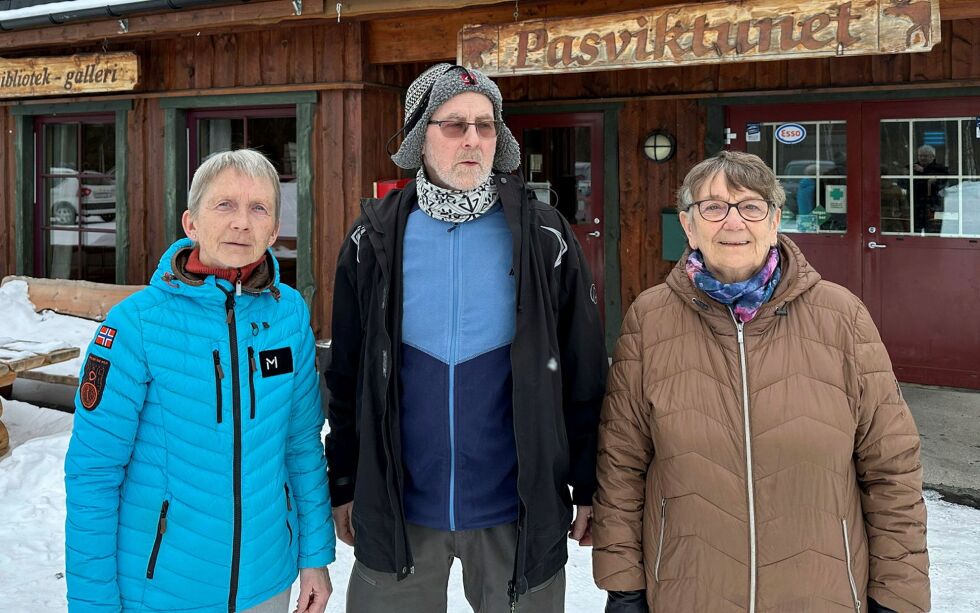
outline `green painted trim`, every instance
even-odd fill
[[[313,240],[313,227],[316,220],[315,212],[315,202],[312,191],[313,181],[312,156],[312,138],[315,110],[315,103],[297,103],[296,114],[297,172],[296,176],[297,190],[297,289],[306,301],[308,308],[312,309],[316,288],[313,270],[312,244]]]
[[[14,169],[15,263],[15,272],[19,275],[34,275],[34,195],[35,191],[34,176],[34,160],[35,156],[33,122],[32,118],[27,116],[17,116],[13,119],[15,123],[14,150]]]
[[[133,110],[133,100],[113,100],[104,102],[92,101],[69,102],[54,104],[29,104],[15,105],[8,107],[10,114],[16,116],[53,115],[64,114],[89,113],[100,113],[126,111]]]
[[[187,205],[187,167],[186,114],[178,109],[164,109],[164,193],[163,212],[164,236],[166,244],[170,245],[182,234],[180,218]]]
[[[604,228],[605,232],[604,249],[605,284],[604,291],[605,323],[605,335],[607,351],[611,354],[619,335],[622,324],[623,312],[621,301],[621,266],[619,254],[620,236],[620,221],[618,143],[618,109],[608,108],[604,113]]]
[[[295,92],[256,94],[245,94],[185,96],[159,99],[160,107],[164,109],[179,109],[225,107],[252,106],[315,104],[318,98],[316,91],[300,91]]]
[[[116,284],[126,284],[128,279],[128,266],[130,246],[129,213],[127,194],[128,160],[128,110],[117,110],[115,114],[115,138],[116,160],[115,170],[116,190],[116,215],[115,219],[116,241],[115,263],[116,267]]]

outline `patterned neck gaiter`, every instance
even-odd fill
[[[419,208],[432,218],[452,223],[461,223],[475,219],[487,212],[497,200],[497,188],[491,174],[484,183],[471,190],[465,191],[443,188],[432,183],[425,177],[424,168],[419,168],[416,178],[416,184]]]
[[[762,268],[747,280],[729,284],[717,280],[705,266],[701,252],[697,249],[689,255],[686,265],[686,271],[693,284],[717,302],[729,306],[740,322],[746,323],[754,319],[760,309],[771,297],[781,277],[778,247],[772,247]]]

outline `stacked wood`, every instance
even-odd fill
[[[9,276],[4,278],[0,285],[17,280],[25,281],[28,286],[28,296],[37,311],[49,309],[58,313],[98,321],[103,321],[111,308],[120,301],[145,286],[105,284],[78,280],[49,279],[20,276]]]

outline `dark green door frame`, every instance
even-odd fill
[[[14,120],[15,135],[14,140],[15,165],[14,180],[15,220],[16,234],[15,239],[16,273],[22,275],[34,274],[34,263],[35,155],[34,117],[46,116],[114,113],[116,160],[115,176],[116,182],[116,242],[115,251],[116,283],[126,284],[130,239],[128,223],[129,211],[126,186],[128,171],[128,140],[127,136],[128,114],[132,109],[132,100],[101,102],[85,101],[73,103],[19,105],[10,107],[9,111]]]
[[[180,218],[187,205],[188,170],[186,112],[195,109],[295,105],[296,117],[297,168],[296,172],[297,192],[297,288],[311,309],[316,286],[313,274],[312,245],[315,217],[315,204],[312,192],[312,137],[317,91],[280,93],[181,97],[160,99],[160,105],[164,113],[164,236],[168,245],[183,235],[180,225]]]

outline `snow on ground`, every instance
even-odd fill
[[[0,613],[20,613],[31,611],[57,612],[66,610],[64,567],[64,516],[65,510],[63,461],[70,435],[72,415],[15,401],[4,401],[3,419],[10,431],[12,450],[0,460]],[[942,501],[935,492],[927,492],[933,604],[933,612],[944,613],[980,610],[980,511]],[[566,610],[570,613],[602,612],[605,597],[592,583],[590,548],[581,548],[570,542],[570,560],[567,569]],[[343,611],[347,583],[353,559],[352,549],[338,542],[338,559],[330,568],[335,590],[327,609],[330,613]],[[455,563],[450,585],[450,612],[470,611],[463,598],[459,565]]]
[[[93,321],[58,314],[51,311],[36,314],[28,296],[26,282],[17,280],[8,282],[0,288],[0,339],[9,340],[35,341],[41,343],[46,350],[62,347],[79,347],[81,355],[75,359],[36,369],[37,371],[52,374],[77,376],[81,369],[82,356],[94,336],[99,324]]]

